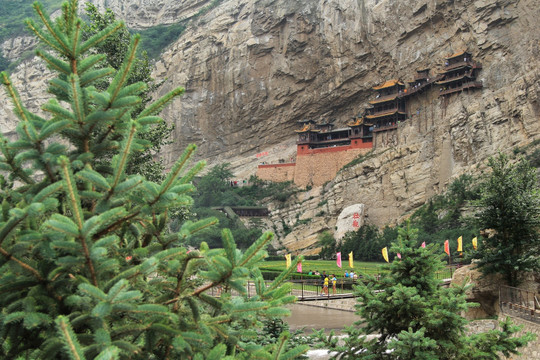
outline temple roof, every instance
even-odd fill
[[[300,130],[295,130],[295,132],[299,133],[310,132],[308,131],[315,132],[319,132],[322,130],[316,129],[312,129],[310,125],[308,124],[307,124]]]
[[[385,96],[369,101],[369,104],[376,104],[394,100],[397,98],[398,94],[394,94],[393,96],[389,97]]]
[[[374,86],[373,88],[374,90],[378,90],[391,87],[398,85],[404,85],[402,82],[396,79],[392,79],[387,81],[381,85],[379,86]]]
[[[354,122],[346,124],[350,127],[363,125],[364,121],[364,118],[362,117],[358,117]]]
[[[448,60],[456,57],[458,57],[466,54],[469,55],[471,54],[465,50],[463,50],[458,52],[457,52],[445,58]]]

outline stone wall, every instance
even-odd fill
[[[314,301],[304,302],[298,302],[298,304],[309,306],[319,307],[350,312],[356,312],[355,306],[357,302],[355,298],[348,298],[346,299],[335,299],[327,300],[323,299]]]
[[[540,358],[540,324],[528,321],[520,318],[512,317],[512,322],[517,325],[522,326],[522,330],[516,334],[519,336],[526,334],[524,333],[530,332],[537,335],[537,339],[529,343],[526,347],[519,349],[520,355],[512,355],[509,357],[505,357],[501,355],[500,359],[515,360],[536,360]],[[486,332],[498,328],[498,320],[474,320],[469,325],[469,331],[473,333],[477,333]],[[505,314],[500,317],[504,318]]]
[[[256,174],[259,179],[277,182],[293,181],[295,172],[295,163],[286,163],[282,164],[269,164],[259,165]]]
[[[365,154],[372,149],[372,142],[362,143],[360,139],[352,140],[351,145],[314,149],[309,149],[307,145],[299,145],[297,149],[297,158],[296,163],[291,163],[269,164],[259,165],[256,174],[259,179],[277,182],[292,181],[299,187],[314,186],[320,186],[334,178],[339,170],[345,165],[361,154]]]
[[[320,186],[333,179],[341,168],[359,155],[364,154],[371,150],[371,143],[369,148],[353,148],[349,146],[306,150],[302,151],[300,145],[297,157],[297,162],[294,179],[294,183],[298,186],[302,187],[310,185],[313,186]]]

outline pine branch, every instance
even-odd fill
[[[2,244],[4,240],[8,237],[12,230],[16,228],[21,222],[27,218],[28,214],[26,211],[22,216],[13,217],[6,223],[8,224],[4,224],[0,231],[0,245]]]
[[[182,155],[179,159],[173,166],[171,170],[163,182],[161,186],[159,194],[157,198],[151,203],[156,203],[163,194],[169,190],[169,189],[174,183],[179,174],[192,156],[196,149],[196,145],[190,143],[187,147]]]
[[[84,223],[84,217],[81,205],[80,200],[71,169],[69,166],[69,160],[63,155],[59,160],[59,164],[61,167],[64,181],[66,185],[65,189],[74,218],[80,234],[78,238],[81,243],[88,268],[90,272],[93,284],[97,287],[98,283],[97,276],[95,270],[85,238],[82,234],[82,231]]]
[[[154,115],[158,114],[163,108],[167,104],[173,99],[178,96],[182,95],[185,91],[185,88],[179,87],[174,89],[150,105],[144,110],[139,114],[138,118],[142,118],[147,116]]]
[[[70,50],[67,39],[62,37],[60,32],[58,32],[54,29],[50,19],[47,14],[44,13],[41,4],[37,3],[34,3],[34,8],[36,12],[45,26],[49,33],[54,39],[57,43],[57,44],[61,46],[63,55],[68,55]],[[40,35],[36,32],[37,28],[32,28],[38,37]],[[43,40],[49,42],[45,39],[41,39]]]
[[[8,252],[2,247],[0,247],[0,254],[4,255],[5,258],[9,261],[9,260],[13,261],[19,265],[23,268],[31,273],[41,282],[45,282],[45,280],[37,270],[31,266],[22,261],[18,259]]]
[[[140,35],[135,35],[132,40],[127,54],[124,62],[111,83],[107,91],[111,94],[109,102],[110,107],[115,101],[119,93],[127,81],[129,77],[133,64],[136,58],[136,52],[140,39]]]
[[[26,108],[22,104],[19,94],[13,86],[11,80],[6,72],[2,72],[0,73],[2,84],[7,88],[8,94],[12,101],[15,107],[14,111],[18,118],[25,122],[29,121]]]
[[[55,321],[56,323],[58,332],[65,345],[66,352],[71,359],[80,360],[84,360],[85,358],[84,353],[78,341],[74,332],[69,323],[69,320],[63,316],[59,316]]]
[[[136,128],[136,124],[133,122],[131,122],[131,126],[127,135],[124,142],[123,147],[122,153],[118,155],[120,159],[114,164],[115,166],[112,186],[108,193],[107,200],[114,194],[115,189],[120,181],[121,177],[124,175],[125,171],[124,171],[129,159],[129,156],[131,152],[131,148],[135,138]]]

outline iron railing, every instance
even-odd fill
[[[499,300],[500,308],[503,313],[536,322],[540,323],[540,294],[519,288],[501,285],[499,289]]]

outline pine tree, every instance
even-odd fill
[[[154,159],[164,146],[172,143],[170,136],[175,127],[164,122],[160,122],[143,131],[139,130],[136,136],[146,144],[140,151],[131,155],[126,168],[126,174],[139,174],[145,176],[148,180],[157,181],[163,180],[163,173],[165,168],[161,159]],[[146,88],[137,95],[141,98],[140,103],[133,109],[132,116],[136,117],[151,100],[151,93],[156,90],[162,82],[156,82],[151,75],[151,67],[146,51],[142,51],[140,58],[135,58],[125,85],[130,85],[137,82],[142,82],[146,84]],[[118,70],[122,66],[125,55],[129,47],[131,35],[127,28],[124,26],[92,49],[96,54],[105,54],[106,58],[102,65]],[[92,3],[85,3],[85,14],[89,20],[88,24],[82,23],[82,39],[86,40],[117,21],[115,15],[109,8],[102,14]],[[110,85],[110,78],[105,78],[93,85],[99,90],[104,90]]]
[[[491,171],[484,179],[481,185],[481,197],[477,204],[480,208],[476,215],[480,228],[494,230],[493,236],[483,238],[474,257],[479,259],[477,265],[484,274],[499,273],[503,275],[507,283],[512,286],[518,286],[525,272],[540,271],[540,191],[536,169],[531,166],[525,159],[520,159],[513,164],[505,154],[500,154],[487,160]]]
[[[203,243],[198,251],[188,251],[183,245],[192,234],[215,223],[213,218],[182,224],[177,232],[167,232],[168,209],[191,204],[192,179],[205,163],[189,164],[196,147],[189,145],[161,183],[150,181],[139,175],[126,175],[126,164],[131,154],[142,146],[135,134],[161,121],[156,115],[170,100],[184,91],[178,88],[151,104],[135,116],[133,110],[141,101],[139,95],[146,88],[143,82],[126,85],[135,57],[139,36],[133,37],[123,63],[118,71],[100,65],[106,57],[90,51],[122,27],[121,23],[113,23],[87,40],[81,40],[82,21],[77,15],[77,0],[63,4],[62,15],[53,22],[38,3],[34,5],[41,23],[28,20],[28,25],[49,50],[39,50],[38,55],[59,75],[50,82],[50,92],[55,96],[41,108],[48,114],[47,119],[26,109],[7,74],[1,73],[1,81],[13,102],[14,111],[19,118],[16,141],[0,137],[1,202],[0,231],[0,358],[11,359],[233,359],[292,359],[306,350],[303,346],[287,352],[285,344],[289,335],[284,333],[276,344],[264,347],[252,342],[263,319],[287,314],[281,306],[293,300],[289,293],[290,287],[281,285],[288,271],[266,287],[256,264],[266,256],[265,246],[273,236],[266,232],[243,253],[238,250],[229,230],[222,231],[224,249],[209,250]],[[105,91],[98,91],[94,84],[105,76],[114,77]],[[113,153],[108,166],[98,165],[100,157]],[[256,289],[247,297],[246,283],[250,278]],[[212,296],[212,289],[223,288],[221,297]]]
[[[379,280],[364,274],[365,283],[356,287],[355,292],[358,296],[357,314],[363,319],[346,330],[348,337],[344,339],[344,345],[338,345],[338,339],[332,335],[326,339],[320,334],[328,347],[337,351],[335,358],[342,359],[458,359],[462,360],[479,359],[498,359],[499,352],[506,356],[511,353],[516,353],[517,348],[524,345],[534,337],[531,333],[522,337],[511,337],[520,327],[513,326],[508,319],[501,323],[501,330],[493,330],[487,333],[475,335],[466,335],[467,321],[460,314],[471,306],[466,302],[465,293],[467,285],[444,288],[435,274],[444,267],[440,257],[435,252],[439,247],[433,244],[423,248],[416,241],[417,229],[411,229],[409,225],[399,230],[398,240],[391,249],[391,253],[401,253],[401,260],[396,259],[385,268],[389,272]]]

